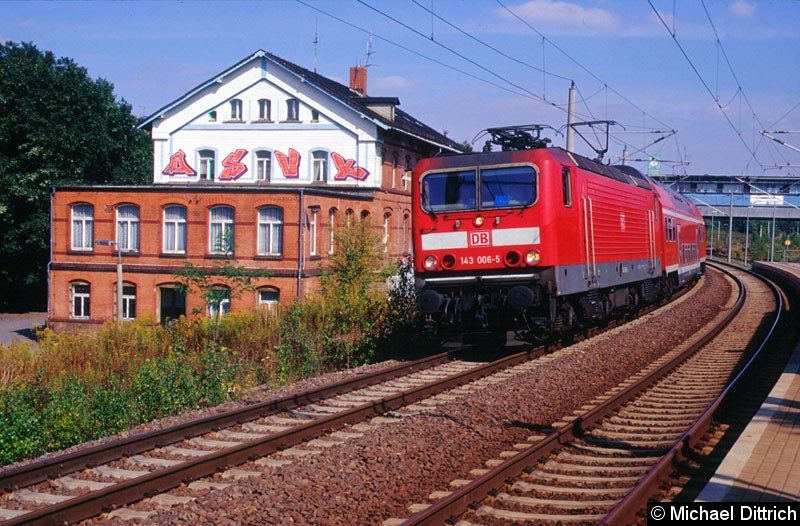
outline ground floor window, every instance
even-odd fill
[[[185,293],[179,292],[176,288],[170,287],[159,287],[160,304],[160,322],[164,324],[171,320],[177,319],[181,316],[186,316],[186,297]]]
[[[136,285],[123,285],[122,308],[123,308],[122,319],[127,320],[134,320],[136,317]]]
[[[80,282],[82,283],[73,283],[71,286],[71,303],[72,309],[71,314],[74,319],[90,319],[90,285],[87,283]]]
[[[276,309],[279,303],[280,294],[278,290],[273,288],[263,288],[258,290],[258,303],[259,307],[266,308],[270,310]]]
[[[217,318],[230,312],[230,290],[226,287],[212,288],[208,303],[209,314],[211,318]]]

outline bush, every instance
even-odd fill
[[[367,222],[337,231],[337,248],[319,292],[286,308],[229,314],[215,320],[179,318],[162,327],[153,320],[139,320],[125,324],[107,323],[97,330],[54,332],[48,329],[40,331],[38,345],[16,343],[9,347],[0,345],[0,463],[6,464],[120,432],[142,423],[190,409],[206,407],[241,397],[257,384],[279,385],[346,367],[368,363],[384,356],[391,338],[396,338],[412,312],[413,290],[410,296],[406,287],[394,287],[388,298],[378,285],[387,273],[377,271],[383,264],[383,250]],[[409,273],[401,268],[398,280],[408,279]]]

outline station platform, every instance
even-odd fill
[[[746,427],[696,500],[698,502],[800,502],[800,342],[795,347],[785,369],[757,412]],[[768,272],[775,270],[796,275],[798,287],[800,287],[800,265],[773,264],[758,264]]]

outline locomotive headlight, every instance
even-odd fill
[[[476,216],[474,220],[474,225],[477,227],[479,227],[483,225],[484,220],[482,216]]]
[[[526,263],[530,266],[535,266],[540,262],[541,256],[540,252],[536,249],[532,249],[527,252],[525,257]]]
[[[434,270],[437,268],[438,264],[438,260],[436,256],[430,255],[424,259],[424,266],[426,270]]]

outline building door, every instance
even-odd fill
[[[163,287],[159,289],[160,293],[160,321],[163,325],[169,320],[178,318],[186,315],[186,297],[185,293],[180,292],[176,289],[171,287]]]

